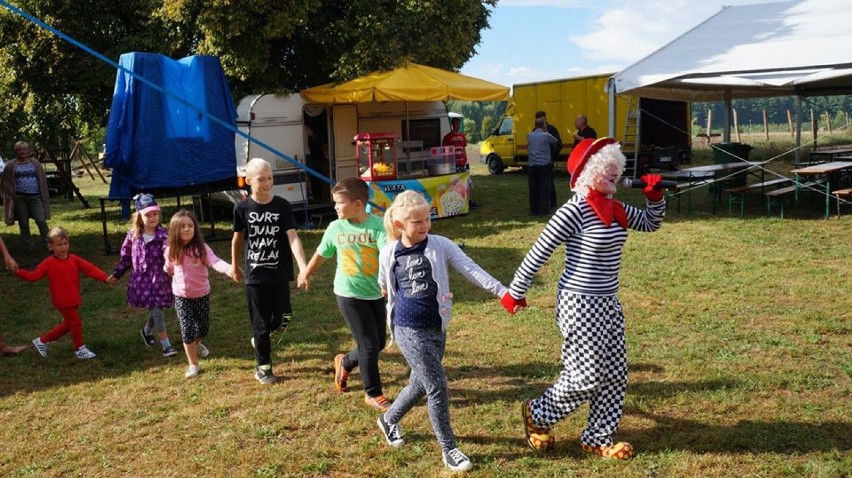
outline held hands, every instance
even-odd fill
[[[304,288],[305,290],[309,290],[310,284],[310,276],[304,271],[299,273],[297,280],[297,288]]]
[[[513,298],[507,291],[500,299],[501,304],[504,308],[509,314],[514,315],[519,309],[527,307],[526,298],[518,300]]]
[[[639,178],[647,185],[643,189],[643,193],[650,202],[658,202],[662,200],[665,192],[661,189],[657,189],[656,186],[662,179],[661,175],[651,174],[645,174]]]
[[[112,274],[111,274],[107,277],[106,281],[108,284],[113,285],[117,283],[118,281],[118,279]]]
[[[229,275],[235,283],[236,282],[240,282],[242,279],[242,270],[236,264],[232,264],[231,269]]]

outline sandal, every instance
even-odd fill
[[[611,445],[599,446],[594,446],[581,443],[581,448],[583,452],[603,457],[603,458],[619,460],[629,460],[636,454],[631,444],[626,442],[619,442]]]
[[[527,400],[522,403],[522,415],[524,422],[526,440],[530,447],[537,451],[546,451],[553,446],[555,439],[550,427],[541,428],[536,426],[532,419],[530,408],[530,400]]]

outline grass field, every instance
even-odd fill
[[[627,317],[630,375],[624,416],[617,439],[631,441],[639,454],[631,462],[609,462],[581,454],[577,438],[585,422],[586,405],[555,427],[555,451],[539,456],[524,444],[519,401],[539,395],[558,375],[560,339],[554,323],[554,294],[563,254],[560,250],[543,269],[529,295],[530,307],[513,317],[503,311],[496,299],[454,276],[455,318],[449,331],[445,364],[449,378],[453,425],[462,449],[475,461],[471,477],[617,476],[622,477],[847,477],[852,473],[852,347],[851,212],[823,221],[819,200],[785,220],[764,217],[760,194],[751,198],[745,220],[710,213],[709,196],[701,189],[693,194],[694,213],[670,211],[662,230],[654,234],[631,233],[624,252],[620,295]],[[326,263],[309,291],[294,291],[295,321],[273,357],[280,384],[264,388],[255,380],[243,288],[212,271],[212,325],[206,342],[211,352],[198,379],[184,380],[184,356],[166,358],[144,346],[138,332],[145,315],[124,305],[126,279],[115,288],[83,278],[85,343],[99,356],[90,362],[74,359],[69,337],[54,343],[44,360],[30,346],[21,356],[0,358],[0,476],[20,477],[67,476],[103,477],[446,476],[424,406],[414,408],[402,423],[407,445],[389,449],[375,427],[376,414],[363,404],[358,373],[353,374],[353,393],[335,393],[331,359],[352,344],[332,295],[332,266]],[[527,216],[526,175],[516,172],[490,177],[476,164],[474,198],[481,206],[464,217],[433,222],[433,232],[464,242],[468,255],[506,284],[545,222]],[[10,343],[25,344],[60,321],[51,306],[45,281],[31,285],[4,273],[0,278],[3,300],[0,328]],[[118,257],[104,255],[97,199],[106,189],[84,178],[78,181],[94,208],[55,199],[53,224],[70,229],[72,250],[110,271]],[[393,398],[406,383],[404,359],[395,347],[380,356],[386,393]],[[1,232],[21,265],[33,267],[46,253],[23,254],[14,225]],[[212,246],[221,257],[229,257],[228,224],[221,223]],[[127,225],[111,217],[108,224],[113,248],[117,247]],[[322,230],[299,231],[309,255],[317,246]],[[619,196],[629,203],[642,204],[640,193],[626,190]],[[168,311],[171,341],[180,342],[177,324]],[[560,201],[568,198],[565,176],[559,176]],[[175,209],[165,200],[166,217]]]

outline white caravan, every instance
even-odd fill
[[[388,132],[396,134],[401,143],[397,154],[409,154],[414,144],[422,152],[434,146],[440,146],[443,136],[450,131],[447,108],[443,102],[378,102],[351,104],[321,104],[309,103],[298,94],[288,95],[261,94],[245,96],[239,103],[237,125],[239,130],[327,177],[333,182],[358,174],[353,138],[357,133],[372,132]],[[276,186],[276,194],[305,207],[326,207],[332,203],[329,183],[306,173],[303,169],[254,142],[238,135],[236,139],[238,177],[244,177],[246,161],[255,157],[264,158],[272,164]]]

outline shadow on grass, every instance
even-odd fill
[[[718,425],[692,420],[674,418],[632,410],[627,412],[655,422],[656,426],[649,430],[637,431],[624,430],[619,432],[618,437],[636,445],[640,452],[664,452],[672,450],[683,450],[698,453],[774,453],[793,454],[814,452],[845,451],[852,450],[852,423],[834,421],[822,422],[806,422],[785,420],[771,421],[742,420],[733,425]]]

